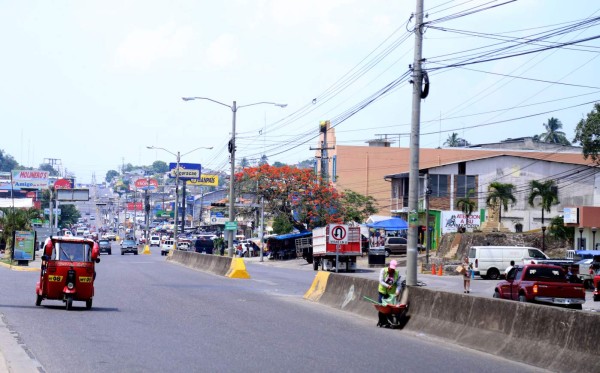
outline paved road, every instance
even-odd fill
[[[394,330],[376,328],[372,321],[303,300],[302,296],[309,287],[314,276],[312,271],[279,267],[271,263],[247,263],[252,280],[233,280],[196,271],[167,262],[154,247],[152,255],[103,255],[97,270],[96,293],[93,310],[87,311],[77,302],[74,311],[66,312],[59,301],[45,301],[42,307],[34,307],[34,289],[38,272],[16,272],[0,266],[0,312],[6,325],[41,364],[46,372],[146,372],[150,371],[317,372],[340,370],[351,372],[382,371],[456,372],[473,371],[515,372],[540,371],[530,367],[445,343],[427,336]],[[0,349],[7,343],[0,333]]]

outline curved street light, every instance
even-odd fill
[[[235,222],[234,195],[234,185],[235,163],[235,154],[236,146],[235,148],[236,126],[236,114],[238,109],[240,108],[264,104],[273,105],[284,109],[288,105],[274,102],[264,101],[238,106],[234,100],[232,106],[213,99],[205,97],[182,97],[182,101],[205,100],[210,101],[223,106],[230,108],[233,114],[232,123],[232,137],[229,143],[229,151],[231,155],[231,163],[229,197],[229,222]],[[233,238],[234,234],[229,234],[228,239],[228,256],[233,258]]]
[[[174,249],[178,249],[178,233],[177,229],[178,223],[178,198],[179,190],[178,186],[179,180],[179,169],[180,161],[181,157],[200,149],[211,149],[214,147],[199,147],[182,154],[178,150],[177,154],[166,149],[161,147],[151,146],[147,146],[148,149],[157,149],[162,150],[175,156],[176,158],[176,166],[175,173],[176,181],[175,179],[176,189],[176,195],[174,217]],[[185,221],[185,216],[183,216],[181,221]]]

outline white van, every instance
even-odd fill
[[[169,251],[173,249],[174,245],[174,240],[170,238],[167,239],[160,245],[161,249],[161,255],[166,256],[164,255],[168,255]]]
[[[470,265],[472,264],[476,275],[494,280],[498,279],[505,269],[509,266],[512,260],[517,264],[523,264],[525,260],[538,259],[549,259],[541,250],[531,247],[509,246],[471,246],[468,255]]]

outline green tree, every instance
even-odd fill
[[[564,145],[571,145],[571,143],[566,137],[565,133],[559,130],[564,126],[559,119],[552,117],[548,119],[547,123],[543,124],[545,128],[545,132],[539,135],[539,141],[549,143]]]
[[[544,182],[536,180],[531,180],[529,184],[529,190],[528,203],[531,207],[535,207],[535,199],[540,196],[541,200],[539,205],[542,209],[542,216],[541,214],[542,225],[544,225],[544,211],[549,212],[551,211],[551,206],[559,204],[558,195],[558,191],[554,180],[548,180]]]
[[[10,155],[6,153],[2,150],[0,148],[0,171],[3,172],[9,172],[13,170],[13,169],[17,169],[19,165],[17,161]]]
[[[118,171],[114,170],[108,170],[105,177],[106,182],[110,183],[115,178],[120,175],[119,174]]]
[[[80,212],[76,209],[75,205],[67,204],[58,206],[60,207],[61,213],[59,216],[59,224],[61,227],[65,227],[69,225],[75,224],[81,216]]]
[[[39,169],[39,170],[44,171],[48,171],[50,176],[59,176],[59,172],[55,169],[50,164],[46,163],[42,164],[40,164]]]
[[[456,207],[460,209],[466,216],[466,221],[468,225],[470,215],[471,215],[476,208],[476,201],[470,199],[474,192],[471,188],[468,192],[466,197],[457,199],[456,203]]]
[[[278,168],[286,166],[286,164],[278,161],[277,161],[275,162],[274,162],[272,166]]]
[[[272,227],[273,229],[273,233],[278,234],[284,234],[289,233],[293,231],[294,226],[287,215],[282,214],[275,216]]]
[[[586,118],[581,120],[577,125],[575,132],[574,142],[579,142],[583,149],[583,154],[585,159],[591,158],[596,164],[600,164],[600,103],[595,103],[594,108],[590,113],[588,113]]]
[[[453,132],[450,136],[449,134],[448,137],[444,143],[444,145],[448,146],[449,147],[465,147],[470,145],[470,143],[464,139],[460,138],[457,133]]]
[[[158,160],[154,162],[153,161],[151,168],[153,173],[156,174],[160,174],[165,173],[169,171],[169,166],[166,162]]]
[[[358,223],[362,223],[367,220],[370,215],[377,213],[376,202],[375,198],[371,196],[365,196],[350,190],[346,190],[342,195],[341,202],[343,212],[342,216],[343,222],[349,222],[353,221]]]
[[[297,167],[302,169],[307,168],[311,168],[311,170],[314,166],[315,160],[313,157],[313,159],[309,159],[305,160],[302,161],[297,164]]]
[[[6,242],[5,257],[11,257],[12,249],[13,232],[19,230],[31,230],[31,219],[39,217],[40,211],[32,208],[30,209],[22,209],[0,208],[0,241]]]
[[[130,163],[128,163],[122,166],[122,171],[123,173],[132,171],[135,167]]]
[[[486,205],[490,207],[498,205],[501,207],[498,212],[499,220],[501,222],[501,215],[502,207],[504,207],[504,211],[508,211],[508,202],[515,203],[516,199],[513,194],[514,186],[513,184],[507,183],[494,182],[489,185],[488,190],[488,195],[486,199]]]
[[[553,236],[557,238],[565,240],[572,241],[575,234],[575,227],[568,227],[564,225],[564,220],[563,216],[558,215],[550,219],[549,229],[549,233]]]

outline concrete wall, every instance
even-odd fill
[[[167,258],[168,259],[188,267],[208,272],[221,276],[225,276],[228,272],[231,266],[232,258],[213,255],[202,254],[190,251],[172,250],[172,256]]]
[[[408,290],[409,314],[404,330],[432,335],[453,341],[463,346],[546,369],[563,372],[600,372],[600,314],[570,310],[554,307],[458,294],[411,286]],[[327,276],[317,276],[320,286],[312,286],[304,297],[325,305],[373,319],[375,325],[377,313],[372,304],[363,300],[363,295],[376,300],[377,292],[377,281],[331,273]]]

